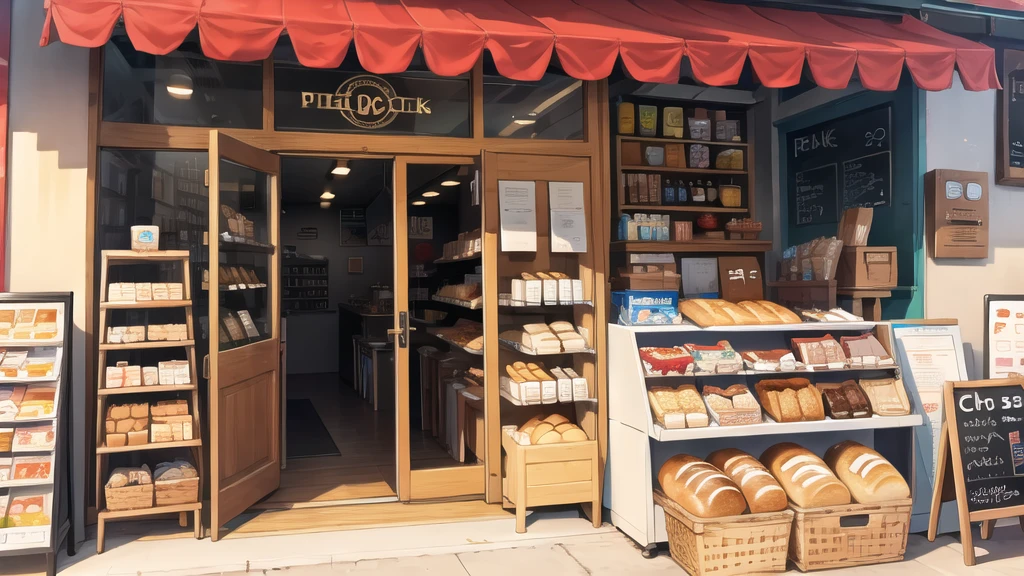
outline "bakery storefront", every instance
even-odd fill
[[[730,531],[764,520],[770,542],[789,542],[793,506],[813,509],[890,498],[891,514],[909,514],[911,493],[850,486],[845,474],[823,479],[821,493],[791,488],[836,468],[887,466],[888,480],[914,481],[914,433],[925,423],[915,395],[904,392],[891,326],[873,320],[921,315],[912,287],[924,285],[913,247],[924,231],[892,227],[921,205],[921,185],[913,174],[919,90],[946,90],[956,73],[968,91],[998,88],[992,51],[900,13],[868,18],[699,2],[601,0],[597,2],[329,2],[326,11],[302,3],[96,2],[86,11],[68,0],[49,0],[43,40],[90,47],[86,334],[87,507],[103,542],[108,523],[174,514],[198,536],[219,540],[253,512],[309,509],[372,504],[399,523],[429,518],[429,503],[456,503],[466,521],[515,510],[517,531],[526,531],[526,508],[576,504],[595,525],[608,521],[650,550],[711,516],[734,516]],[[712,474],[717,466],[745,488],[708,487],[720,504],[677,486],[685,470]],[[755,465],[734,449],[762,457],[756,477],[804,476],[747,488],[742,471]],[[775,545],[737,553],[769,572],[780,567]],[[872,266],[846,270],[837,236]],[[889,538],[880,545],[895,559],[904,552]],[[822,107],[821,92],[851,96]],[[168,478],[159,463],[181,459]],[[913,502],[929,500],[914,487]]]

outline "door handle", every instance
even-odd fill
[[[410,332],[417,330],[409,325],[408,313],[404,311],[399,313],[399,328],[395,329],[388,329],[387,333],[392,336],[397,336],[397,340],[399,348],[407,348],[410,334]]]

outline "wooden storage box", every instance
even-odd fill
[[[598,447],[595,440],[554,444],[524,446],[517,443],[507,431],[502,432],[502,446],[506,453],[503,497],[516,508],[516,532],[525,533],[526,507],[582,503],[592,503],[593,525],[598,528],[601,523]]]
[[[892,246],[857,246],[843,248],[836,275],[839,287],[844,288],[893,288],[897,286],[898,275],[897,258],[897,248]]]
[[[150,484],[136,485],[114,488],[107,486],[104,487],[105,492],[106,508],[109,511],[119,511],[143,509],[153,507],[154,503],[154,486],[151,482]]]
[[[694,516],[670,499],[660,490],[654,490],[654,501],[664,508],[670,551],[673,560],[692,576],[703,576],[707,575],[726,576],[785,572],[794,514],[792,509],[769,513],[749,514],[707,519]]]
[[[909,499],[875,504],[858,504],[804,509],[790,502],[790,507],[795,514],[788,556],[801,571],[806,571],[875,564],[902,560],[906,549],[913,501]]]
[[[194,478],[187,478],[155,482],[155,500],[157,506],[166,506],[198,502],[199,496],[199,477]]]

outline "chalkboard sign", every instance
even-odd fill
[[[982,521],[982,539],[989,539],[996,519],[1024,516],[1024,392],[1024,379],[1002,379],[962,382],[947,381],[944,386],[944,419],[937,464],[937,480],[934,488],[928,538],[934,539],[943,494],[950,494],[948,482],[954,483],[965,563],[972,566],[975,562],[970,522]]]
[[[854,207],[877,207],[891,204],[891,108],[887,105],[859,112],[788,133],[788,176],[790,219],[797,226],[837,223],[843,210]]]

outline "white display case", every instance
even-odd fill
[[[647,392],[648,386],[693,383],[699,387],[706,383],[720,386],[740,382],[746,383],[753,393],[755,383],[764,378],[804,377],[814,383],[883,377],[901,378],[900,365],[840,370],[801,370],[774,372],[745,370],[732,375],[646,376],[637,348],[647,346],[670,347],[690,343],[708,345],[725,339],[739,352],[750,350],[789,349],[791,337],[850,336],[873,332],[887,350],[893,352],[891,327],[888,323],[846,322],[702,328],[692,325],[629,326],[609,325],[609,358],[609,443],[604,496],[613,524],[651,552],[655,544],[668,541],[663,508],[654,503],[652,490],[657,486],[657,472],[668,457],[684,452],[701,458],[716,450],[732,446],[758,457],[768,446],[785,441],[798,443],[821,455],[832,444],[849,438],[879,450],[914,487],[914,428],[924,421],[915,395],[910,395],[910,415],[782,423],[767,421],[760,424],[677,429],[664,429],[652,416]]]

